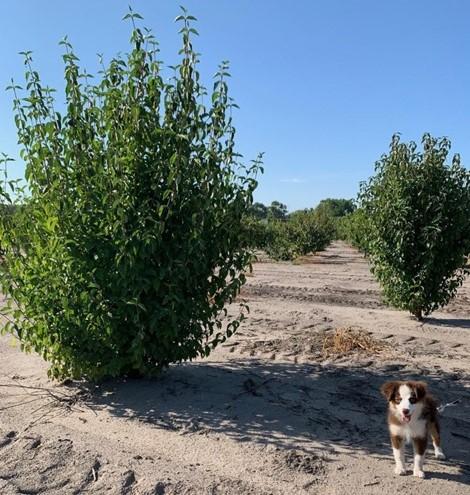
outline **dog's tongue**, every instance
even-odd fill
[[[403,415],[403,422],[407,423],[410,422],[411,416],[407,416]]]

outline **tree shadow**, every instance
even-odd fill
[[[323,366],[319,364],[295,364],[259,361],[254,359],[223,362],[197,362],[173,366],[155,380],[128,380],[103,382],[91,395],[89,406],[105,409],[114,416],[143,422],[160,428],[178,431],[181,435],[216,433],[225,435],[239,442],[255,442],[261,444],[273,444],[284,449],[295,449],[310,452],[314,449],[332,452],[345,448],[352,457],[367,454],[392,460],[385,418],[387,405],[379,392],[380,384],[389,379],[422,379],[402,366],[397,370],[360,367]],[[438,371],[425,376],[431,389],[443,404],[460,398],[459,406],[445,409],[442,419],[443,445],[451,463],[460,467],[459,482],[470,485],[470,390],[464,387],[464,378]]]
[[[423,323],[435,326],[457,327],[470,329],[470,318],[446,318],[430,317],[426,317],[423,321]]]

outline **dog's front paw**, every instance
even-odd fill
[[[434,454],[436,459],[444,460],[447,458],[442,450],[443,449],[436,449]]]
[[[405,467],[401,466],[396,466],[394,470],[394,473],[397,475],[401,475],[399,476],[406,475],[406,471]]]
[[[413,474],[415,476],[419,478],[425,478],[425,474],[422,470],[418,469],[414,469]]]

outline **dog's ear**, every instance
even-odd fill
[[[427,392],[427,385],[425,382],[419,381],[412,381],[414,382],[410,382],[411,387],[415,390],[416,396],[418,400],[419,400],[423,399]]]
[[[392,400],[399,385],[399,383],[395,381],[390,381],[385,383],[381,386],[380,390],[382,394],[387,400],[387,401],[391,401]]]

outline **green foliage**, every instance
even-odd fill
[[[326,232],[329,238],[334,239],[341,238],[342,232],[341,234],[342,218],[351,214],[356,208],[353,200],[349,199],[338,199],[328,198],[321,201],[313,210],[318,223],[323,231]]]
[[[364,208],[358,208],[353,212],[338,219],[336,227],[337,227],[337,232],[338,238],[345,240],[365,254],[368,255],[368,249],[370,226],[370,220],[368,216],[365,212]]]
[[[326,210],[322,209],[314,208],[310,213],[317,226],[320,230],[330,241],[337,238],[337,226],[338,218],[331,216]]]
[[[267,214],[266,218],[269,220],[285,220],[287,216],[287,206],[284,204],[277,201],[273,201],[269,207],[267,209]]]
[[[454,155],[451,165],[445,165],[450,149],[450,142],[447,138],[436,139],[425,133],[422,141],[423,151],[417,151],[416,143],[402,144],[396,134],[393,138],[389,154],[383,156],[376,164],[376,175],[361,187],[360,198],[364,212],[370,222],[370,240],[368,247],[374,272],[383,287],[386,300],[396,307],[408,310],[419,319],[436,309],[447,304],[454,295],[468,272],[468,255],[470,251],[470,172],[460,165],[460,155]]]
[[[313,212],[309,211],[300,211],[290,215],[286,221],[275,220],[268,223],[266,236],[265,247],[266,252],[273,258],[277,260],[291,260],[299,256],[314,252],[323,250],[331,241],[330,232],[322,228]]]
[[[354,212],[356,208],[354,200],[350,199],[340,199],[328,198],[321,201],[315,209],[319,214],[323,214],[330,217],[337,218],[350,214]]]
[[[158,58],[158,46],[150,31],[134,26],[139,16],[132,11],[126,16],[133,24],[130,54],[112,59],[95,85],[78,66],[78,60],[66,38],[61,44],[64,48],[66,113],[56,112],[52,90],[42,85],[38,73],[33,69],[30,52],[25,54],[27,96],[13,83],[15,116],[29,191],[26,201],[17,189],[12,197],[3,189],[4,202],[27,201],[27,207],[8,219],[0,218],[0,242],[6,254],[0,277],[3,292],[9,295],[9,330],[18,334],[23,350],[39,352],[50,364],[52,377],[83,376],[94,378],[129,374],[150,375],[169,364],[207,355],[237,329],[243,315],[227,319],[225,305],[235,299],[245,281],[244,271],[249,265],[250,253],[243,243],[243,220],[251,205],[260,163],[258,158],[248,169],[239,164],[234,147],[235,130],[231,118],[232,101],[227,90],[227,62],[220,65],[209,99],[200,81],[197,55],[190,40],[197,31],[189,24],[195,19],[184,11],[176,20],[181,23],[182,46],[180,60],[170,81],[164,80]]]
[[[266,219],[268,215],[268,207],[264,205],[265,204],[258,202],[256,202],[250,207],[249,212],[249,216],[258,220]]]
[[[314,210],[300,210],[287,215],[287,206],[274,200],[268,208],[261,203],[255,203],[245,219],[244,226],[245,230],[244,237],[246,245],[252,248],[264,250],[271,257],[276,260],[292,260],[299,256],[325,249],[334,237],[336,231],[333,218],[325,213]]]
[[[267,240],[268,225],[267,221],[259,220],[250,214],[244,218],[243,223],[243,230],[242,235],[244,246],[251,249],[265,249]]]
[[[287,206],[282,203],[277,201],[273,201],[270,206],[267,206],[262,203],[258,202],[253,203],[248,212],[249,216],[258,220],[285,220],[287,216]]]
[[[311,212],[299,212],[291,217],[288,224],[292,233],[292,238],[298,247],[299,254],[302,255],[312,252],[321,251],[325,249],[332,239],[333,230],[329,230],[327,223],[323,224],[319,219],[315,211]]]
[[[264,249],[269,256],[275,260],[280,261],[287,261],[292,260],[299,255],[299,249],[293,238],[293,233],[291,228],[289,222],[284,222],[280,220],[272,220],[266,224],[265,238],[264,245]]]
[[[5,224],[10,224],[15,216],[19,213],[21,209],[21,205],[9,204],[0,204],[0,217]],[[3,257],[5,255],[5,251],[0,243],[0,257]],[[0,157],[0,163],[4,163],[6,156],[2,156],[4,158]]]

